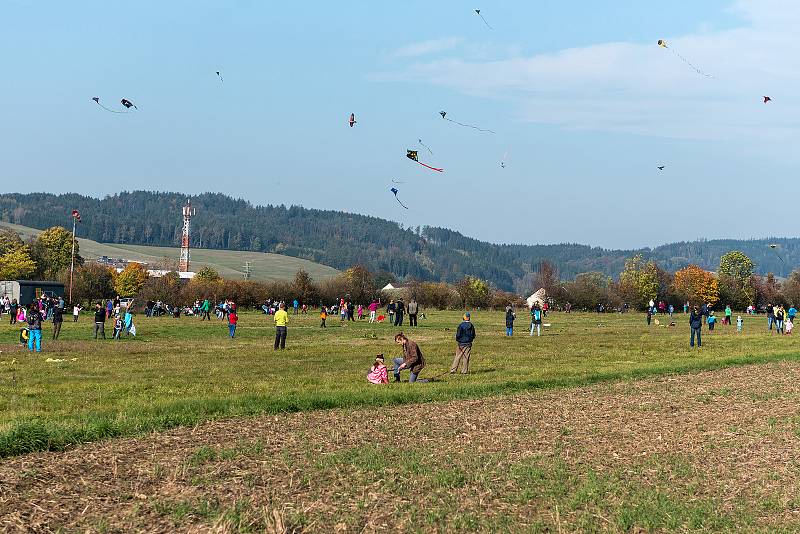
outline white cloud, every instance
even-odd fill
[[[439,39],[430,40],[409,44],[398,49],[393,52],[392,56],[399,58],[405,58],[418,57],[451,50],[455,49],[462,41],[460,38],[452,37]]]
[[[800,2],[773,0],[738,0],[730,6],[744,21],[741,28],[702,34],[681,36],[659,35],[650,43],[605,43],[527,57],[522,56],[482,61],[456,58],[414,62],[399,74],[381,77],[441,85],[473,96],[505,99],[516,104],[520,120],[558,125],[563,128],[618,132],[692,139],[725,139],[746,137],[769,141],[789,140],[800,132],[800,60],[800,41],[795,34],[800,21]],[[701,77],[670,51],[657,47],[655,40],[665,38],[671,47],[703,70],[715,75],[713,79]],[[769,95],[775,100],[766,106],[760,100],[763,95]]]

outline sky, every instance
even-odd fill
[[[0,97],[0,192],[75,192],[100,197],[126,190],[220,192],[258,204],[284,204],[373,215],[411,226],[443,226],[491,242],[534,244],[572,242],[612,248],[633,248],[694,239],[797,236],[793,223],[800,185],[794,157],[800,142],[800,41],[794,35],[800,22],[800,2],[789,0],[672,0],[663,2],[566,0],[466,2],[453,0],[389,2],[282,2],[251,0],[91,1],[0,0],[2,71]],[[120,98],[132,100],[140,110],[129,114],[109,114],[90,101],[95,95],[109,108],[122,110]],[[439,175],[405,158],[406,149],[419,149],[420,160],[446,170]],[[442,109],[454,120],[493,130],[496,135],[462,127],[441,119]],[[396,203],[388,188],[396,187],[408,211]],[[714,77],[698,75],[680,56]],[[352,111],[359,122],[351,129],[346,122]],[[669,49],[657,47],[657,39],[666,39]],[[473,11],[480,8],[491,29]]]

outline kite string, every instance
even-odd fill
[[[495,134],[496,132],[487,129],[483,129],[473,125],[466,124],[444,117],[444,119],[453,123],[457,124],[461,126],[475,129],[482,132],[486,132],[490,133]]]
[[[110,109],[106,107],[98,102],[96,102],[101,108],[107,111],[114,113],[122,114],[126,114],[131,113],[128,111],[119,111]]]
[[[673,48],[669,48],[673,53],[675,55],[699,74],[705,77],[714,78],[714,76],[706,73],[694,65],[688,60],[679,53]]]

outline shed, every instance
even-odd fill
[[[42,295],[54,297],[64,297],[65,291],[64,283],[52,281],[11,280],[13,281],[0,281],[0,295],[9,297],[16,300],[20,305],[27,306]]]

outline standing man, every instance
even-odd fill
[[[698,348],[701,347],[701,330],[703,322],[703,316],[696,306],[694,306],[690,315],[690,320],[689,322],[691,330],[690,347],[694,347],[695,335],[697,338],[697,344]]]
[[[33,351],[35,346],[36,352],[41,352],[41,340],[43,316],[37,305],[34,302],[29,308],[28,314],[26,318],[28,325],[29,332],[28,345],[29,352]]]
[[[52,311],[53,331],[52,339],[56,340],[60,334],[60,332],[63,322],[63,315],[64,309],[63,304],[63,300],[59,300],[58,304],[55,305]]]
[[[403,323],[405,308],[402,298],[396,303],[396,310],[394,326],[396,327],[404,325]]]
[[[274,350],[285,349],[286,338],[287,336],[287,325],[289,317],[285,309],[285,303],[281,302],[279,306],[279,310],[274,314],[274,319],[276,326],[276,335],[274,345]]]
[[[294,315],[297,315],[298,313],[299,305],[299,301],[295,298],[293,302],[293,311]]]
[[[408,312],[409,316],[409,326],[417,326],[418,303],[416,301],[414,297],[412,297],[407,307]]]
[[[201,306],[200,311],[201,309],[201,321],[206,320],[210,321],[210,303],[208,299],[209,298],[205,298],[202,305]]]
[[[17,318],[19,310],[19,304],[18,304],[16,299],[13,299],[10,305],[10,311],[11,315],[10,320],[10,324],[14,324],[17,322]]]
[[[106,318],[106,314],[103,308],[100,303],[96,304],[96,308],[94,320],[94,339],[97,339],[99,332],[103,339],[106,339],[104,329],[104,325]]]
[[[469,374],[469,362],[471,355],[471,350],[475,335],[475,330],[470,320],[470,313],[468,312],[463,315],[463,321],[458,327],[455,338],[457,345],[456,353],[450,371],[451,374],[456,372],[462,366],[461,374]]]
[[[775,321],[774,308],[772,304],[773,303],[768,303],[766,310],[768,322],[768,328],[771,333],[773,324]]]

